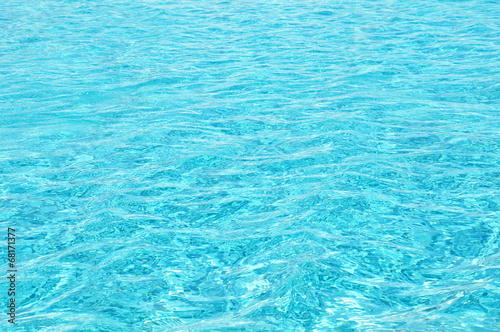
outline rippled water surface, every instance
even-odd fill
[[[391,0],[379,1],[266,0],[214,1],[113,0],[97,1],[6,0],[0,6],[0,215],[2,232],[13,226],[17,231],[18,289],[17,331],[500,331],[500,128],[500,1]],[[9,331],[5,308],[0,329]],[[7,270],[6,250],[2,249],[3,270]],[[6,278],[0,291],[5,299]]]

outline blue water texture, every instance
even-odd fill
[[[0,5],[0,216],[2,276],[7,272],[7,227],[17,229],[17,326],[7,323],[7,279],[2,279],[0,331],[236,331],[500,331],[500,1],[392,0],[190,0],[178,1],[156,0],[4,0]]]

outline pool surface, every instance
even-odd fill
[[[16,325],[8,323],[8,280],[4,276],[0,288],[2,303],[0,331],[157,331],[408,331],[500,331],[500,1],[252,0],[227,1],[93,0],[5,0],[0,6],[0,208],[2,276],[7,275],[7,228],[16,228]]]

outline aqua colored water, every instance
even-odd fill
[[[500,1],[393,0],[379,1],[268,0],[210,1],[118,0],[94,1],[8,0],[0,5],[0,204],[3,276],[7,268],[7,227],[15,227],[17,236],[17,312],[15,329],[7,321],[7,278],[2,281],[1,331],[500,331]]]

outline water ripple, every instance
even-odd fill
[[[0,89],[0,222],[5,228],[15,226],[19,237],[18,328],[25,331],[500,331],[499,279],[500,97],[500,7],[497,1],[319,1],[148,1],[60,2],[8,0],[0,12],[0,60],[3,77]]]

